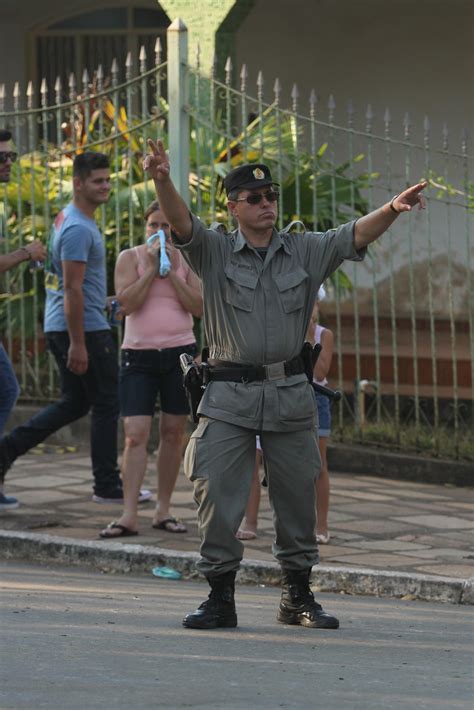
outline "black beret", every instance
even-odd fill
[[[252,189],[269,185],[275,184],[272,179],[270,171],[267,165],[254,163],[252,164],[244,164],[230,171],[224,179],[224,188],[227,195],[232,191],[236,189]]]

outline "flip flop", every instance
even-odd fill
[[[99,536],[104,539],[117,539],[123,537],[135,536],[139,533],[130,529],[123,525],[113,521],[106,528],[100,532]],[[113,530],[119,530],[119,533],[117,535],[109,532]]]
[[[239,529],[236,534],[236,538],[240,540],[252,540],[257,538],[257,533],[252,531],[247,530]]]
[[[152,524],[152,528],[160,530],[164,530],[171,533],[186,533],[187,529],[185,525],[180,521],[174,517],[170,517],[161,521],[157,523]],[[177,526],[181,529],[173,529],[172,526]]]

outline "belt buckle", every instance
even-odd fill
[[[264,365],[265,372],[267,380],[276,380],[281,379],[285,377],[285,373],[284,362],[278,362],[280,363],[275,363],[267,365]]]

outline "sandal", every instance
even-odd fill
[[[163,520],[159,522],[152,524],[152,528],[160,530],[164,530],[171,533],[186,533],[187,529],[185,525],[175,517],[171,517]]]
[[[119,523],[112,521],[107,527],[100,532],[99,536],[104,539],[117,539],[122,537],[137,536],[139,531],[134,531]],[[113,530],[117,530],[120,531],[116,534],[112,533]]]

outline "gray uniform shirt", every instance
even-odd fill
[[[300,353],[308,327],[317,292],[321,284],[345,259],[362,260],[366,250],[356,251],[354,247],[354,221],[324,233],[280,233],[275,229],[264,261],[239,230],[226,235],[208,228],[193,214],[191,240],[184,244],[174,241],[192,268],[202,281],[203,290],[205,339],[210,349],[210,358],[245,364],[269,364],[289,360]],[[249,383],[211,382],[204,393],[199,409],[202,415],[257,430],[292,431],[313,427],[315,423],[315,403],[313,393],[305,375],[301,374],[277,380]]]

